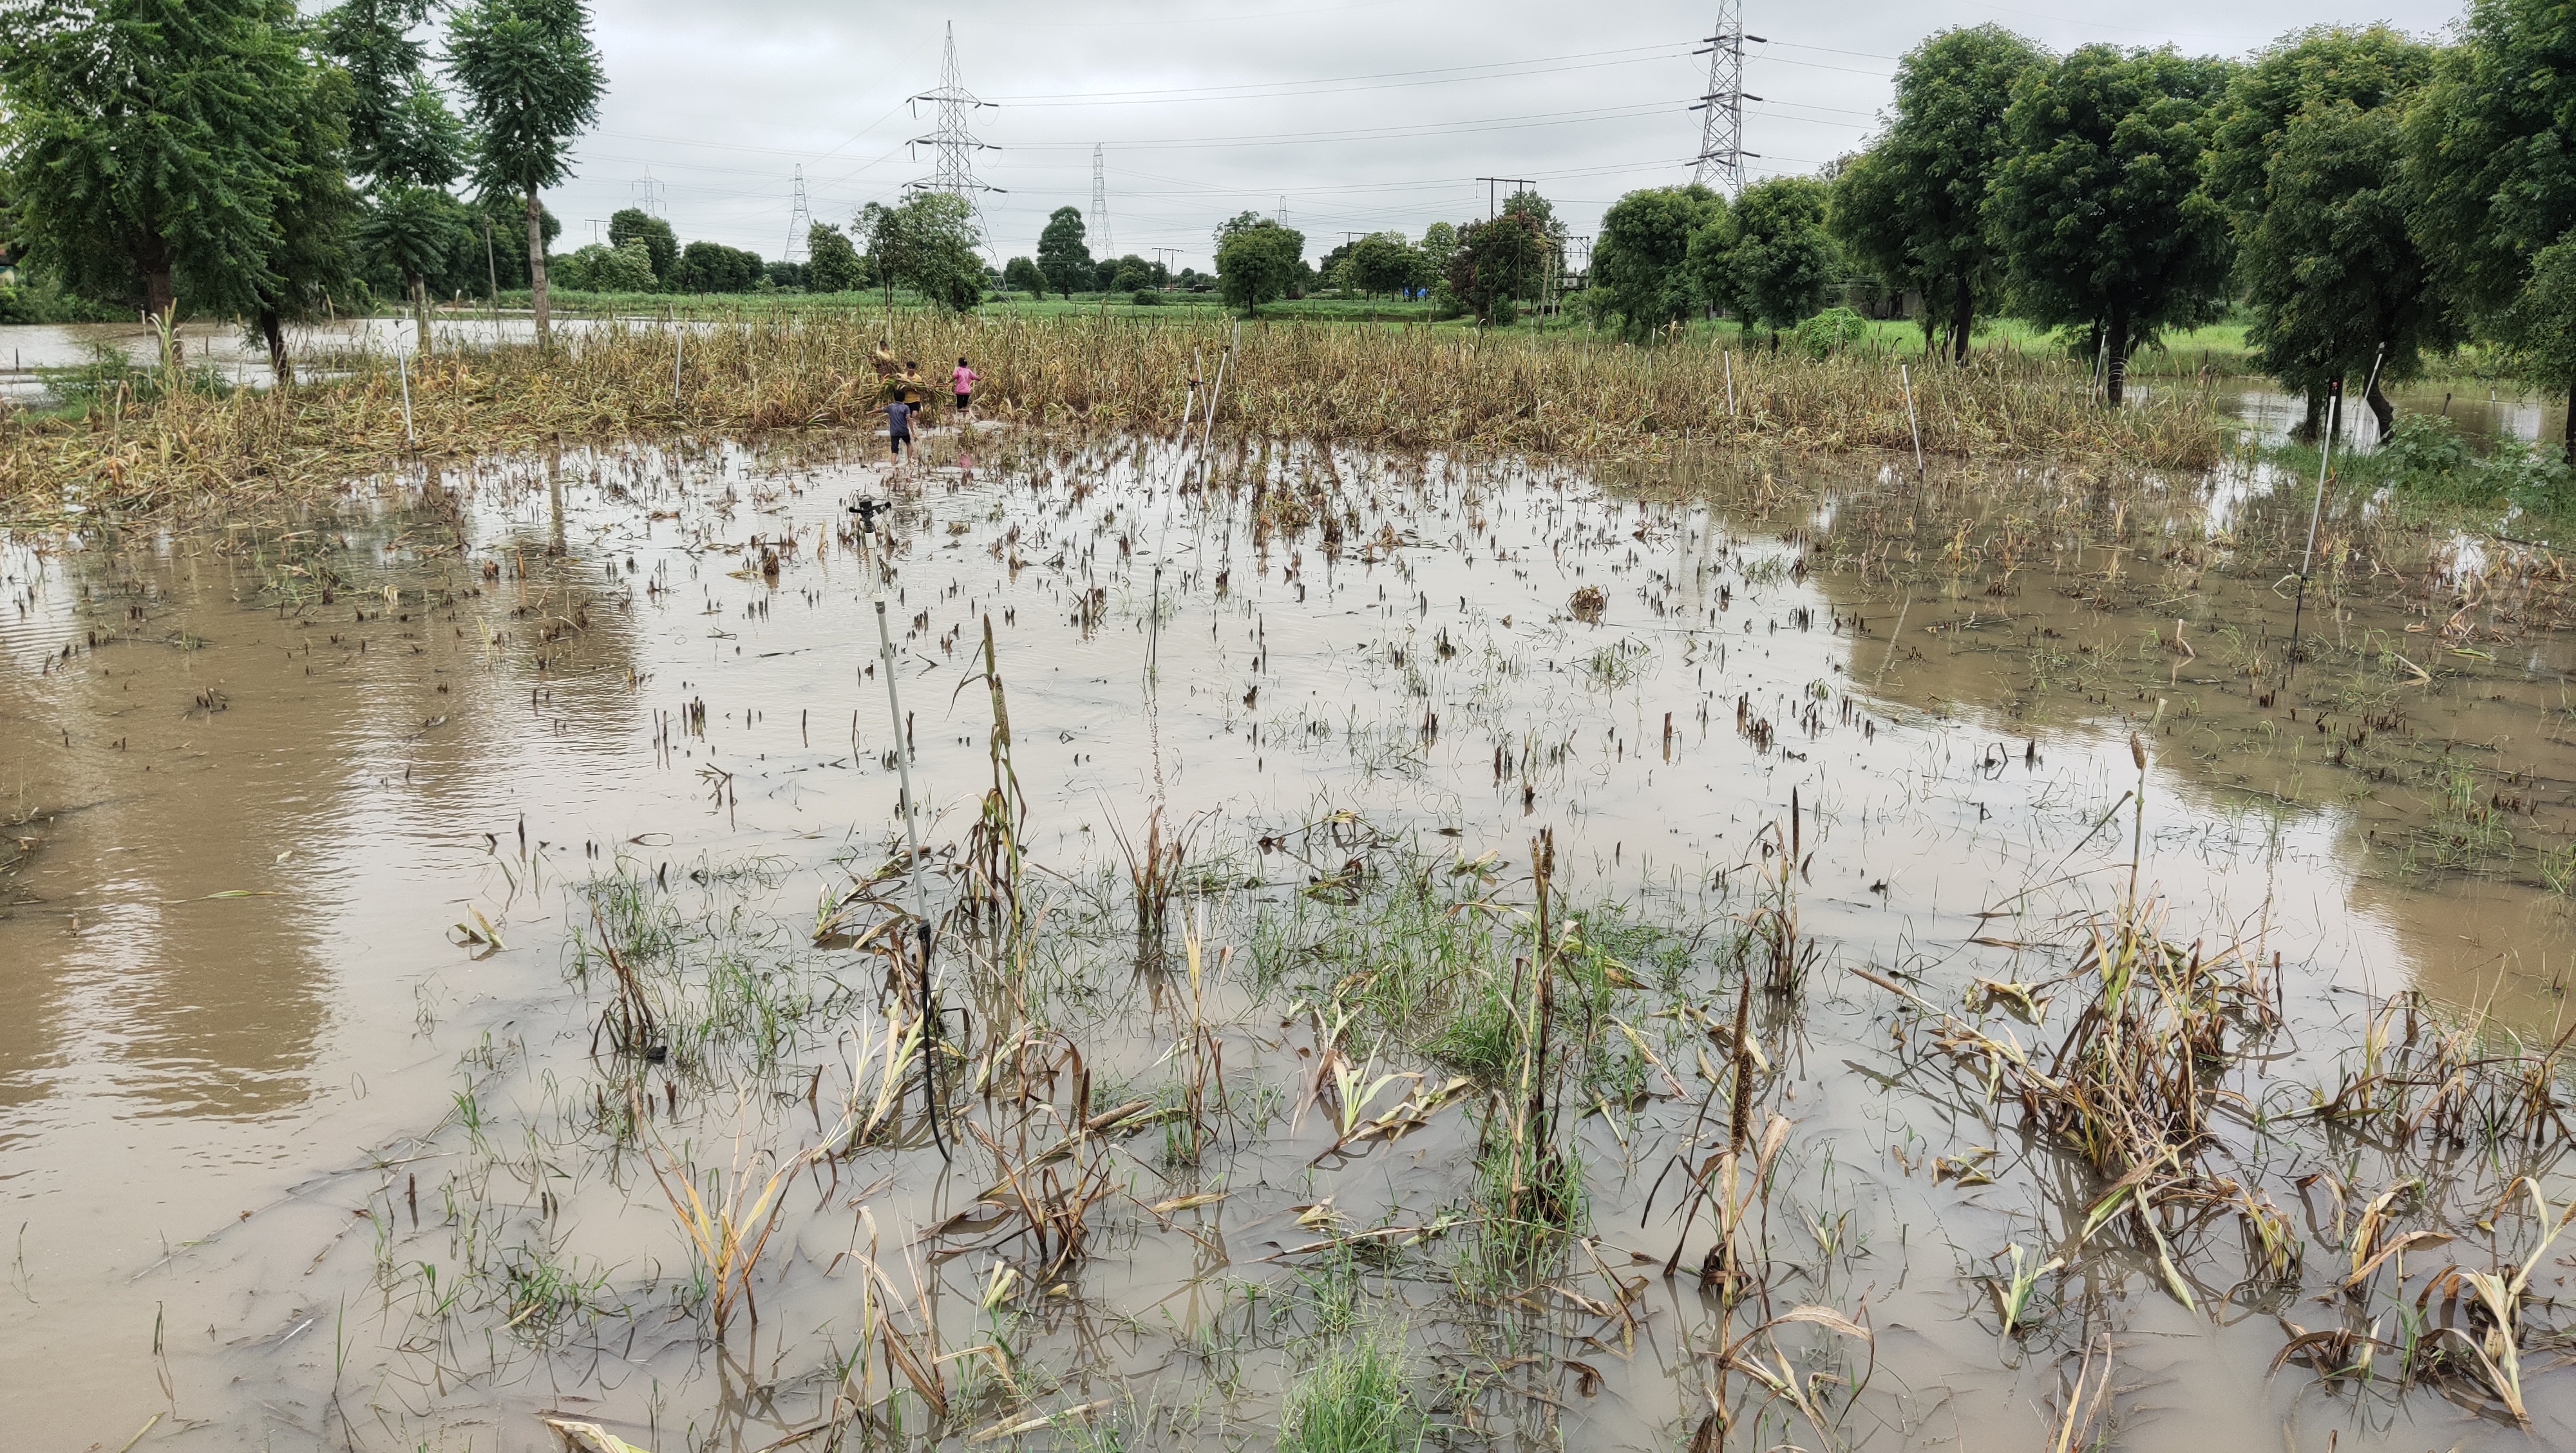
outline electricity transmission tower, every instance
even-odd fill
[[[783,256],[785,261],[793,263],[803,259],[808,234],[812,225],[805,182],[800,163],[795,169],[793,191],[787,241]]]
[[[1103,147],[1096,142],[1092,165],[1092,194],[1088,229],[1096,255],[1105,257],[1114,254],[1107,210]]]
[[[947,29],[939,88],[908,98],[918,116],[918,104],[929,101],[936,106],[936,129],[931,136],[912,139],[907,145],[934,147],[932,176],[908,184],[907,191],[936,191],[963,198],[974,209],[978,234],[986,233],[979,194],[1003,190],[978,181],[972,173],[972,153],[989,147],[970,132],[967,121],[973,110],[993,105],[974,96],[963,84],[951,22]]]
[[[1698,53],[1712,58],[1707,93],[1691,108],[1704,111],[1703,134],[1692,177],[1693,184],[1714,185],[1730,198],[1740,193],[1744,180],[1743,160],[1760,156],[1742,149],[1742,104],[1764,99],[1743,90],[1745,42],[1767,43],[1763,37],[1748,35],[1744,29],[1741,0],[1722,0],[1715,30]]]
[[[630,190],[635,207],[654,217],[666,217],[666,211],[663,198],[663,184],[653,177],[648,166],[641,177],[632,183]]]

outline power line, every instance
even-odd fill
[[[1692,108],[1704,111],[1703,134],[1692,178],[1694,186],[1716,182],[1729,198],[1742,192],[1744,159],[1759,156],[1742,149],[1743,102],[1764,99],[1744,91],[1744,44],[1749,39],[1761,44],[1764,38],[1745,34],[1741,0],[1721,0],[1717,23],[1703,53],[1711,56],[1707,93]]]
[[[1532,189],[1535,185],[1534,179],[1511,177],[1498,177],[1478,176],[1475,181],[1487,184],[1489,195],[1489,222],[1498,214],[1497,191],[1501,184],[1508,183],[1513,185],[1515,196],[1521,191]]]

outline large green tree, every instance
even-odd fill
[[[1937,33],[1907,53],[1898,66],[1895,115],[1882,136],[1834,180],[1829,229],[1857,261],[1893,287],[1921,292],[1927,335],[1942,318],[1956,359],[1967,359],[1977,309],[2001,289],[2004,267],[1983,214],[1988,191],[2007,154],[2002,123],[2016,84],[2047,57],[2028,40],[1992,24]]]
[[[2439,56],[2436,75],[2408,114],[2409,174],[2415,188],[2414,235],[2458,306],[2490,327],[2518,333],[2532,313],[2526,297],[2538,258],[2576,228],[2576,5],[2564,0],[2475,0],[2457,43]],[[2576,408],[2572,408],[2566,441],[2571,462],[2576,462]]]
[[[1447,222],[1434,222],[1426,228],[1419,246],[1427,265],[1429,277],[1434,280],[1445,277],[1449,258],[1456,245],[1457,231],[1455,225]]]
[[[652,261],[654,275],[658,284],[666,288],[672,284],[680,250],[676,235],[669,222],[642,209],[629,207],[612,212],[608,225],[609,245],[620,248],[630,241],[641,242]]]
[[[2530,272],[2513,305],[2501,318],[2499,330],[2507,345],[2516,370],[2529,381],[2565,394],[2572,402],[2562,441],[2567,463],[2576,468],[2576,227],[2558,241],[2535,255]]]
[[[1421,250],[1410,243],[1401,232],[1381,232],[1358,239],[1349,254],[1346,265],[1350,282],[1367,294],[1400,293],[1427,285],[1430,279],[1428,262]]]
[[[2215,106],[2232,74],[2227,62],[2183,57],[2172,49],[2132,50],[2094,44],[2024,73],[2003,124],[2010,155],[1997,174],[1987,214],[2007,254],[2019,311],[2039,322],[2084,329],[2103,352],[2110,403],[2120,404],[2129,353],[2165,327],[2193,325],[2216,318],[2225,304],[2230,253],[2225,215],[2198,182]]]
[[[433,7],[433,0],[345,0],[317,18],[318,45],[338,63],[352,81],[348,120],[349,170],[354,177],[442,187],[459,177],[466,148],[462,129],[428,72],[428,48],[416,35]]]
[[[1304,234],[1249,210],[1221,225],[1216,232],[1216,257],[1221,295],[1227,304],[1244,308],[1248,315],[1257,315],[1258,306],[1283,296],[1302,268],[1305,245]]]
[[[352,229],[362,210],[347,175],[353,86],[349,74],[315,54],[313,64],[313,88],[306,103],[294,108],[291,129],[274,139],[280,182],[275,205],[276,236],[265,273],[253,280],[252,330],[266,349],[275,380],[290,383],[293,371],[284,336],[285,323],[309,321],[331,313],[335,300],[358,290]],[[317,37],[312,27],[281,5],[279,22],[312,54]]]
[[[1836,257],[1825,223],[1830,193],[1825,183],[1808,177],[1778,177],[1745,188],[1732,208],[1694,236],[1688,257],[1693,281],[1703,302],[1733,310],[1747,326],[1760,322],[1774,331],[1791,327],[1821,309],[1824,289],[1834,276]]]
[[[2404,378],[2419,372],[2422,351],[2454,342],[2445,300],[2410,232],[2410,195],[2404,179],[2401,108],[2431,75],[2435,52],[2380,25],[2363,29],[2317,27],[2290,35],[2236,74],[2218,106],[2203,170],[2208,192],[2228,215],[2235,237],[2238,293],[2254,317],[2247,333],[2267,371],[2308,396],[2307,437],[2321,427],[2328,387],[2337,380],[2361,379],[2383,438],[2394,423],[2394,406],[2373,377]]]
[[[868,268],[849,236],[833,224],[817,222],[810,226],[807,241],[806,287],[812,292],[835,293],[859,290],[868,285]]]
[[[464,170],[465,141],[462,128],[427,71],[426,47],[413,34],[429,13],[428,0],[345,0],[317,22],[322,42],[355,83],[348,130],[351,166],[366,188],[366,201],[355,239],[372,270],[392,273],[414,313],[420,347],[430,348],[429,278],[458,272],[458,259],[476,246],[469,212],[446,191]]]
[[[1041,298],[1047,284],[1046,278],[1033,259],[1026,256],[1015,256],[1009,260],[1004,269],[1002,284],[1007,290],[1031,292],[1033,301]]]
[[[476,140],[475,172],[485,189],[523,197],[535,326],[541,341],[550,333],[541,189],[561,183],[570,173],[568,150],[572,138],[595,121],[606,82],[597,50],[589,38],[587,8],[578,0],[477,0],[453,16],[448,37],[449,66],[466,96],[466,113]]]
[[[430,343],[427,278],[449,272],[460,255],[481,247],[471,211],[451,194],[433,187],[397,183],[379,189],[356,229],[360,246],[404,280],[407,299],[414,308],[420,344],[425,351]]]
[[[1447,280],[1453,294],[1483,322],[1508,321],[1509,305],[1515,300],[1534,296],[1546,274],[1553,241],[1544,233],[1542,219],[1530,211],[1506,211],[1488,220],[1468,223],[1458,229],[1457,242],[1450,254]]]
[[[2269,163],[2295,117],[2313,105],[2347,102],[2364,111],[2403,105],[2431,79],[2437,51],[2382,24],[2365,27],[2317,26],[2285,36],[2237,72],[2215,107],[2203,170],[2209,192],[2230,213],[2240,232],[2249,231],[2266,207]]]
[[[1592,257],[1592,283],[1603,295],[1606,309],[1620,318],[1628,332],[1638,335],[1691,315],[1697,302],[1688,265],[1694,237],[1726,214],[1726,202],[1709,189],[1694,184],[1686,187],[1644,189],[1627,193],[1606,210]]]
[[[764,262],[758,254],[709,241],[693,241],[682,248],[675,270],[674,285],[681,291],[700,293],[738,293],[752,291],[764,275]]]
[[[0,133],[31,259],[84,295],[126,302],[156,316],[173,316],[183,290],[196,311],[254,311],[285,283],[276,266],[299,189],[315,180],[300,169],[337,165],[303,153],[333,128],[315,123],[324,81],[295,39],[295,11],[285,0],[27,0],[0,10]]]
[[[2364,109],[2340,100],[2316,103],[2299,112],[2271,145],[2263,209],[2238,242],[2237,278],[2253,319],[2247,334],[2265,370],[2310,398],[2307,432],[2314,434],[2327,388],[2336,380],[2361,381],[2382,437],[2394,426],[2395,410],[2379,382],[2420,372],[2423,351],[2455,342],[2449,309],[2410,233],[2400,117],[2392,106]]]
[[[952,193],[921,190],[891,209],[872,203],[862,209],[856,229],[869,239],[868,264],[886,290],[891,311],[891,290],[897,283],[910,288],[935,306],[954,312],[969,311],[983,300],[987,269],[981,255],[981,234],[972,202]]]
[[[1094,264],[1087,245],[1085,224],[1081,209],[1064,205],[1053,212],[1042,230],[1037,246],[1037,264],[1058,292],[1067,298],[1076,287],[1088,288],[1093,280]]]

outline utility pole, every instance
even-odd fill
[[[973,136],[967,122],[973,110],[993,105],[974,96],[963,85],[951,21],[947,30],[939,88],[907,98],[917,114],[920,102],[934,103],[937,126],[932,135],[909,140],[908,147],[933,146],[934,166],[931,177],[907,184],[907,191],[937,191],[966,199],[975,210],[979,235],[985,233],[979,194],[1003,190],[978,181],[972,173],[972,153],[990,147]]]
[[[1730,198],[1740,194],[1744,182],[1743,161],[1760,156],[1742,149],[1742,103],[1764,99],[1743,90],[1745,43],[1767,43],[1766,38],[1745,33],[1741,0],[1722,0],[1716,27],[1699,52],[1711,57],[1708,91],[1691,109],[1704,111],[1703,134],[1692,177],[1693,185],[1714,185]]]
[[[1498,187],[1507,183],[1512,185],[1515,193],[1535,187],[1531,179],[1480,176],[1474,180],[1487,184],[1489,195],[1489,222],[1498,215]]]
[[[1103,146],[1096,142],[1092,164],[1092,195],[1089,228],[1096,255],[1106,257],[1114,253],[1107,210]]]
[[[788,234],[783,260],[793,264],[803,257],[812,223],[802,165],[798,164],[795,169]]]
[[[1178,249],[1167,247],[1152,248],[1162,272],[1161,290],[1169,292],[1176,270],[1175,262]]]

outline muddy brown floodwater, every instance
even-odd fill
[[[2576,1440],[2557,1213],[2576,1194],[2555,1112],[2576,858],[2566,637],[2507,617],[2506,542],[2431,539],[2394,587],[2354,565],[2303,607],[2312,655],[2283,690],[2294,565],[2244,545],[2300,491],[2244,465],[2203,480],[1910,479],[1857,466],[1695,466],[1611,480],[1559,465],[1396,460],[1280,444],[1222,453],[1199,478],[1165,440],[1069,445],[956,438],[920,473],[711,450],[571,453],[387,481],[365,510],[223,529],[0,536],[0,1182],[7,1252],[0,1413],[10,1447],[541,1449],[553,1413],[658,1450],[996,1443],[1103,1449],[1297,1445],[1368,1355],[1400,1370],[1406,1430],[1439,1446],[2515,1448]],[[2017,1106],[2004,1045],[2057,1046],[2084,1010],[2085,948],[2132,898],[2189,961],[2241,963],[2253,991],[2198,1057],[2212,1119],[2173,1151],[2239,1199],[2121,1212],[2114,1177]],[[925,1105],[897,766],[914,752],[945,1037]],[[1527,1222],[1511,1169],[1537,1022],[1565,1040],[1535,1051],[1575,1190]],[[1730,1141],[1761,1151],[1735,1253],[1683,1193]],[[2472,1278],[2527,1266],[2504,1341]],[[1554,938],[1537,954],[1533,852],[1552,834]],[[2458,1091],[2399,1084],[2447,1032]],[[2478,1078],[2539,1067],[2519,1121]],[[1009,719],[1005,774],[981,651],[988,623]],[[854,494],[892,502],[883,544],[853,529]],[[724,1257],[721,1206],[757,1250]],[[1560,977],[1539,1021],[1532,955]]]

